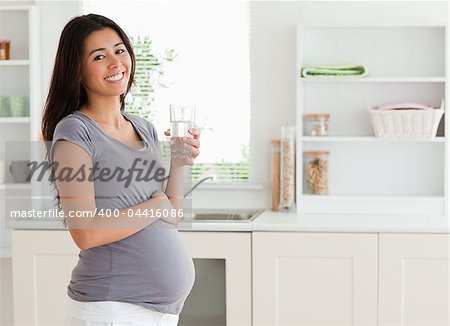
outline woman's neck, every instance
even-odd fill
[[[111,98],[111,97],[107,99],[98,99],[100,98],[89,99],[85,105],[80,108],[81,112],[85,113],[95,121],[100,124],[114,127],[119,128],[122,126],[125,119],[123,117],[120,110],[121,104],[118,97]]]

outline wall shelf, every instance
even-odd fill
[[[439,196],[357,196],[335,195],[307,195],[303,194],[303,199],[310,200],[330,201],[343,200],[349,200],[372,201],[398,201],[421,202],[419,201],[426,202],[441,202],[441,203],[445,201],[445,197]]]
[[[31,183],[10,183],[6,184],[0,184],[0,191],[8,189],[9,190],[27,190],[31,189]]]
[[[389,216],[393,215],[420,216],[445,216],[445,206],[446,198],[441,196],[392,196],[384,195],[374,196],[330,195],[307,195],[303,194],[301,206],[304,211],[308,211],[308,214],[320,214],[341,215],[356,214],[362,216],[362,210],[364,215],[370,215]]]
[[[8,124],[25,123],[29,123],[30,121],[30,117],[0,117],[0,124]]]
[[[0,60],[0,67],[5,66],[28,66],[30,62],[29,60]]]
[[[445,83],[447,78],[443,77],[372,77],[360,78],[338,77],[316,77],[314,78],[301,78],[301,82],[306,83],[400,83]]]
[[[402,142],[411,143],[417,142],[428,143],[445,143],[445,137],[438,137],[430,139],[424,138],[386,138],[370,136],[332,136],[322,137],[304,136],[299,139],[303,142],[324,142],[322,143],[331,142],[351,142],[380,143],[384,142],[393,143],[404,143]]]

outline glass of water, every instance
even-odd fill
[[[170,120],[172,124],[171,133],[172,139],[172,156],[176,158],[188,157],[191,153],[184,149],[184,144],[181,139],[183,137],[193,137],[188,131],[189,129],[194,127],[195,115],[195,105],[191,104],[170,104]]]

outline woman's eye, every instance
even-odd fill
[[[94,60],[95,61],[101,60],[104,56],[105,55],[99,55],[95,57]]]
[[[123,54],[121,53],[127,52],[123,49],[118,49],[116,53],[119,54]]]

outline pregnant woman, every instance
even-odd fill
[[[132,46],[124,31],[110,19],[99,15],[90,14],[73,18],[62,31],[56,56],[54,70],[42,120],[42,133],[47,145],[47,159],[53,163],[58,201],[65,214],[65,222],[75,243],[81,250],[68,287],[68,302],[65,325],[177,325],[179,314],[194,282],[194,270],[193,263],[176,228],[183,210],[183,167],[191,164],[199,154],[200,134],[196,129],[189,130],[193,138],[183,138],[184,146],[192,155],[184,158],[171,158],[170,173],[166,174],[161,163],[160,146],[155,128],[149,121],[125,112],[125,97],[133,83],[136,64]]]

